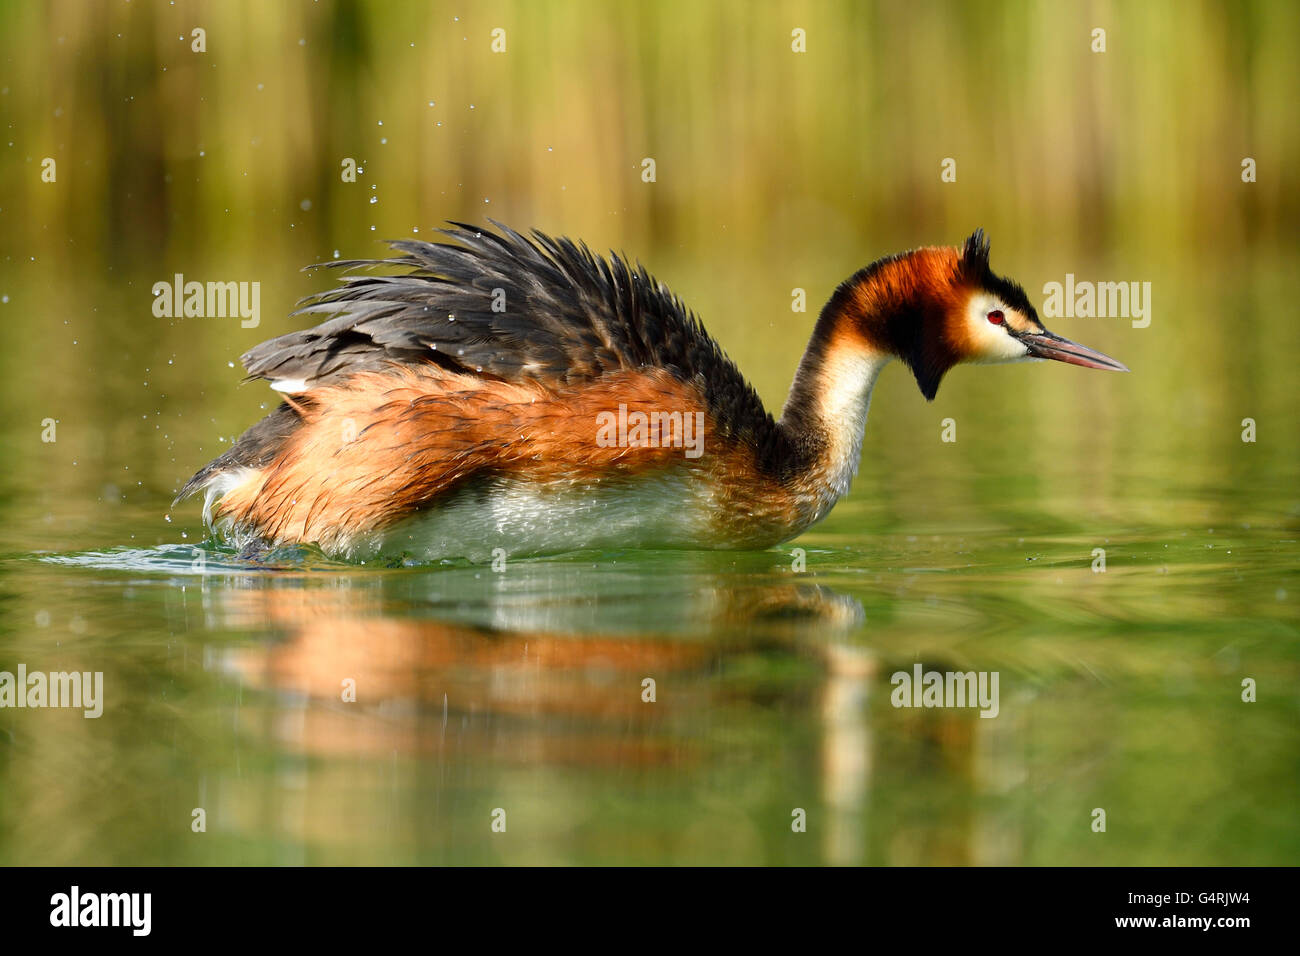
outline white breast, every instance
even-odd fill
[[[347,543],[348,557],[358,558],[378,554],[393,556],[408,555],[421,561],[458,557],[484,563],[496,556],[554,553],[591,548],[710,548],[709,538],[713,511],[709,486],[685,468],[633,480],[607,481],[585,487],[563,482],[547,484],[503,479],[455,493],[445,501],[381,534]]]

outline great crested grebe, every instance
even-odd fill
[[[239,544],[318,544],[327,554],[357,559],[388,553],[422,559],[530,554],[590,548],[758,549],[792,538],[825,516],[855,477],[873,385],[886,363],[898,358],[911,369],[925,398],[932,399],[944,374],[958,362],[998,363],[1047,358],[1090,368],[1128,371],[1121,363],[1046,331],[1021,287],[990,272],[988,241],[979,229],[960,247],[923,248],[878,260],[842,282],[820,313],[780,419],[774,420],[743,376],[699,322],[666,287],[623,258],[599,259],[584,245],[534,232],[531,240],[495,222],[497,233],[454,222],[447,243],[392,241],[397,258],[324,262],[333,268],[401,268],[402,274],[345,275],[342,287],[306,299],[297,312],[332,316],[318,326],[265,341],[241,357],[250,379],[266,378],[285,401],[187,482],[177,500],[204,489],[204,520]]]

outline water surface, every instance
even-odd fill
[[[1293,532],[1259,514],[1259,499],[1293,503],[1294,486],[1258,487],[1245,521],[1233,496],[1188,490],[1178,502],[1150,490],[1109,502],[1106,535],[1080,531],[1061,518],[1073,502],[1043,494],[1011,516],[933,507],[926,529],[891,529],[865,494],[851,498],[820,528],[784,548],[758,553],[589,552],[508,562],[504,573],[461,562],[418,568],[343,567],[307,550],[285,549],[256,564],[206,542],[145,543],[90,552],[12,553],[2,563],[3,659],[37,669],[103,670],[106,704],[99,720],[61,711],[1,711],[0,861],[82,863],[1287,863],[1295,859],[1297,669]],[[1000,713],[894,708],[889,675],[920,662],[926,670],[998,672]],[[124,540],[157,523],[161,503],[99,505],[94,537]],[[1138,515],[1181,511],[1197,519],[1160,524]],[[1258,679],[1259,702],[1240,701],[1242,677]],[[193,808],[206,809],[207,832],[190,832]],[[1107,810],[1107,833],[1089,828],[1096,807]],[[1106,573],[1093,572],[1093,547],[1106,548]],[[807,833],[791,832],[795,809],[807,812]],[[490,829],[496,808],[506,810],[506,833]],[[655,680],[655,702],[642,701],[644,678]],[[356,702],[341,699],[347,681],[355,682]]]

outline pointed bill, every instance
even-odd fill
[[[1040,333],[1024,333],[1016,336],[1027,347],[1031,356],[1038,358],[1054,360],[1083,367],[1126,372],[1130,371],[1126,366],[1114,359],[1101,353],[1044,330]]]

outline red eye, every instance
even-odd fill
[[[1004,315],[1002,311],[998,310],[993,310],[987,314],[987,319],[991,324],[1000,325],[1004,324]]]

